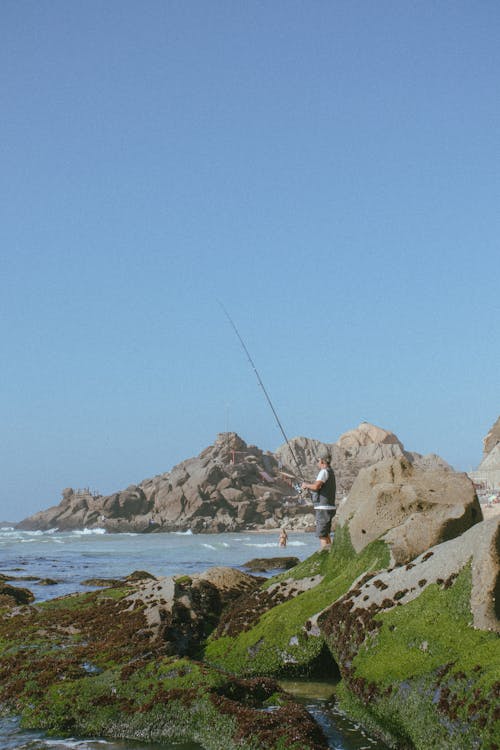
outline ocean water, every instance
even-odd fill
[[[74,592],[96,589],[83,582],[93,578],[119,578],[137,570],[145,570],[157,576],[196,573],[218,565],[236,567],[244,570],[244,564],[252,558],[296,556],[302,561],[318,548],[318,541],[313,534],[290,533],[287,548],[278,547],[278,532],[205,535],[186,533],[148,534],[108,534],[103,530],[85,530],[69,532],[49,531],[20,531],[10,527],[0,529],[0,573],[17,578],[10,583],[31,589],[37,602]],[[114,742],[99,738],[49,738],[38,732],[20,730],[16,717],[0,718],[0,750],[23,748],[27,750],[173,750],[204,750],[195,743],[146,744],[135,742]],[[322,691],[306,682],[296,682],[287,686],[307,707],[328,736],[331,750],[382,750],[387,746],[371,738],[334,708],[329,698],[334,686],[323,684]],[[48,586],[25,578],[51,579],[57,583]]]
[[[184,533],[146,534],[107,534],[101,529],[68,532],[48,531],[19,531],[12,528],[0,529],[0,573],[19,577],[28,576],[56,580],[57,584],[48,586],[39,584],[35,581],[12,581],[16,585],[27,586],[39,601],[77,591],[83,591],[95,588],[82,585],[85,580],[98,577],[112,578],[127,575],[136,570],[146,570],[155,575],[191,574],[218,565],[243,568],[244,563],[255,557],[294,556],[302,560],[311,554],[317,547],[317,539],[311,534],[291,534],[287,548],[278,548],[278,533],[223,534],[211,535]]]

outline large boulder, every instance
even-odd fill
[[[11,585],[5,582],[3,576],[0,580],[0,606],[15,607],[15,606],[29,604],[34,601],[34,594],[28,589]]]
[[[133,592],[124,599],[133,609],[139,605],[147,620],[151,637],[160,639],[165,643],[164,652],[170,655],[194,655],[199,649],[200,644],[216,626],[224,606],[244,593],[248,593],[257,587],[258,581],[250,575],[229,568],[217,567],[193,576],[173,576],[139,580]]]
[[[102,504],[103,513],[108,517],[114,518],[116,517],[129,519],[135,516],[142,516],[148,513],[151,508],[151,503],[146,497],[143,488],[133,485],[125,490],[114,494],[105,498]]]
[[[500,472],[500,443],[497,443],[486,456],[480,464],[479,471],[491,472]],[[498,481],[497,484],[500,484]]]
[[[398,564],[404,564],[436,544],[455,537],[482,520],[482,512],[472,483],[466,475],[442,469],[422,470],[405,458],[385,460],[360,472],[345,503],[341,506],[337,516],[337,524],[348,525],[352,544],[357,552],[382,535],[391,548],[393,561]]]

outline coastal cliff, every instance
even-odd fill
[[[311,506],[296,492],[297,474],[313,479],[317,473],[316,458],[319,449],[326,445],[330,450],[337,481],[337,496],[339,500],[349,492],[359,471],[384,459],[403,457],[416,466],[451,468],[440,457],[407,452],[403,445],[393,433],[363,422],[359,427],[344,434],[334,443],[325,443],[305,437],[296,437],[272,454],[248,444],[235,433],[223,433],[198,456],[183,461],[171,470],[106,496],[65,488],[60,504],[39,512],[20,522],[18,528],[28,530],[66,530],[103,527],[110,532],[124,532],[191,531],[195,533],[213,533],[274,528],[285,525],[292,530],[311,530],[314,524]]]

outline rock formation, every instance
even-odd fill
[[[18,528],[47,530],[53,528],[65,530],[102,527],[111,532],[191,531],[201,533],[266,529],[284,525],[293,530],[312,530],[314,523],[312,509],[295,489],[298,471],[288,445],[284,445],[273,454],[247,444],[235,433],[223,433],[198,456],[183,461],[171,470],[107,496],[95,495],[86,490],[64,489],[60,504],[35,514],[18,524]],[[336,443],[328,444],[333,456],[339,498],[347,494],[360,470],[386,459],[404,457],[414,465],[430,470],[439,467],[450,470],[449,466],[439,457],[408,453],[393,433],[363,422],[358,428],[342,435]],[[304,476],[312,480],[317,472],[316,457],[318,449],[324,444],[310,438],[296,438],[289,443]]]
[[[478,484],[491,490],[496,490],[500,489],[500,416],[483,440],[483,458],[477,470],[469,474],[472,480]]]
[[[337,521],[340,525],[348,524],[353,547],[358,553],[374,540],[381,537],[389,544],[393,564],[404,564],[436,544],[455,537],[483,519],[481,509],[472,483],[466,474],[447,471],[443,469],[425,470],[415,465],[406,458],[384,460],[369,468],[362,469],[354,483],[347,500],[339,509]]]
[[[486,458],[500,442],[500,418],[499,416],[494,424],[491,428],[486,436],[483,440],[483,458]]]
[[[292,439],[277,450],[276,454],[280,460],[284,469],[293,474],[298,474],[298,465],[309,482],[317,475],[317,455],[321,448],[328,448],[332,456],[332,466],[335,472],[337,484],[337,499],[348,494],[360,470],[387,459],[404,457],[417,466],[431,470],[438,467],[444,469],[453,470],[444,460],[433,454],[425,456],[414,452],[408,452],[395,434],[363,421],[356,429],[344,433],[335,443],[324,443],[310,438],[298,437]]]
[[[306,507],[296,506],[293,488],[278,474],[278,461],[274,456],[246,443],[234,433],[224,433],[197,457],[188,459],[175,466],[171,471],[154,477],[108,496],[93,496],[87,492],[75,492],[70,488],[65,489],[59,505],[31,516],[18,524],[18,528],[47,530],[56,527],[60,530],[103,527],[110,532],[137,531],[141,532],[168,531],[218,532],[262,528],[275,528],[284,516],[294,519],[297,527],[306,528],[311,521]]]
[[[28,589],[15,586],[13,586],[5,582],[5,577],[0,575],[0,607],[14,607],[20,604],[28,604],[34,601],[34,595]]]

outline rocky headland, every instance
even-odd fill
[[[16,527],[27,530],[66,530],[103,527],[110,532],[127,532],[191,531],[195,533],[218,533],[231,531],[274,529],[285,524],[289,530],[310,530],[315,527],[312,509],[307,499],[300,497],[295,488],[302,475],[312,480],[317,472],[316,457],[320,448],[327,445],[332,454],[332,463],[337,479],[337,495],[340,499],[348,494],[359,471],[384,459],[403,457],[416,467],[427,469],[439,468],[451,470],[447,463],[436,455],[424,456],[408,452],[393,433],[363,422],[359,427],[344,434],[335,443],[327,444],[305,437],[296,437],[272,454],[248,444],[235,433],[223,433],[198,456],[183,461],[171,470],[106,496],[65,488],[59,504],[39,512],[20,522]]]

